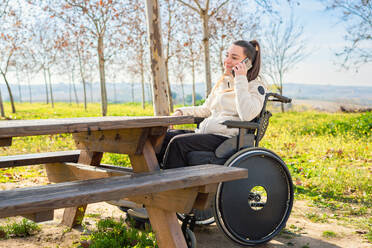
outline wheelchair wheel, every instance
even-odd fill
[[[211,208],[207,208],[209,209],[202,210],[194,209],[193,212],[195,219],[195,224],[198,225],[209,225],[215,223],[213,209]],[[185,217],[185,214],[179,213],[177,213],[177,216],[180,221],[184,221]]]
[[[228,239],[243,246],[253,246],[267,242],[277,235],[285,226],[291,211],[293,203],[293,186],[290,174],[284,162],[276,154],[269,150],[262,148],[247,148],[233,155],[225,164],[225,166],[233,167],[248,168],[248,178],[234,181],[221,183],[218,186],[215,201],[215,216],[216,222]]]

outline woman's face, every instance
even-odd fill
[[[231,75],[231,72],[234,66],[241,62],[242,60],[246,58],[246,56],[244,53],[244,48],[233,44],[234,45],[231,45],[227,52],[225,57],[224,62],[225,75]]]

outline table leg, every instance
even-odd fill
[[[155,233],[159,247],[162,248],[187,248],[187,245],[175,212],[172,212],[156,208],[149,206],[145,206],[148,212],[150,220],[151,226]],[[130,155],[130,157],[133,169],[136,172],[147,172],[157,170],[159,170],[159,166],[158,163],[153,146],[148,139],[143,147],[143,151],[141,155]]]
[[[63,215],[62,224],[67,225],[65,226],[72,227],[81,224],[87,207],[87,205],[81,205],[83,206],[78,206],[74,207],[66,208]],[[78,163],[96,166],[100,164],[103,154],[102,152],[92,152],[84,150],[82,150],[79,157]]]

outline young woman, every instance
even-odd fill
[[[263,84],[257,79],[260,69],[261,58],[260,57],[260,47],[257,41],[254,40],[250,41],[238,40],[231,45],[227,52],[224,62],[224,74],[214,87],[202,106],[190,107],[183,107],[175,110],[174,116],[190,115],[196,117],[205,117],[199,128],[194,131],[182,130],[169,130],[166,135],[160,153],[156,156],[164,169],[174,168],[188,166],[187,157],[187,153],[193,151],[215,151],[218,146],[225,140],[230,137],[238,134],[238,129],[234,129],[228,128],[220,123],[226,120],[238,120],[249,121],[255,118],[260,112],[263,106],[265,95],[265,89]],[[127,210],[129,215],[144,219],[148,218],[146,210],[140,207]]]
[[[190,107],[183,107],[175,110],[173,115],[178,116],[187,115],[206,118],[195,131],[179,130],[169,130],[165,138],[161,151],[157,156],[164,169],[187,166],[187,153],[193,151],[214,151],[223,141],[232,136],[237,135],[239,129],[232,129],[220,124],[226,120],[238,120],[249,121],[255,118],[260,112],[263,106],[265,95],[265,89],[263,84],[257,79],[260,69],[261,58],[260,53],[260,47],[257,41],[253,40],[252,41],[238,40],[231,45],[227,52],[224,62],[224,74],[214,87],[202,106]]]

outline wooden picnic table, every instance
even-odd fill
[[[187,247],[175,212],[189,212],[193,207],[207,208],[219,182],[245,178],[248,174],[246,170],[213,165],[205,165],[198,167],[190,167],[161,171],[155,154],[160,148],[169,125],[185,124],[194,122],[193,117],[185,116],[178,117],[170,116],[163,117],[101,117],[25,120],[0,121],[0,146],[10,146],[14,137],[68,133],[72,133],[78,151],[69,151],[0,157],[0,168],[38,164],[45,163],[49,180],[57,184],[0,192],[0,217],[22,215],[31,218],[37,216],[48,219],[53,218],[53,210],[58,208],[65,207],[63,223],[70,226],[75,225],[84,215],[87,204],[95,202],[119,199],[128,199],[144,205],[147,209],[152,227],[156,235],[159,247]],[[121,168],[114,166],[100,164],[104,152],[113,153],[128,154],[132,165],[132,169]]]

